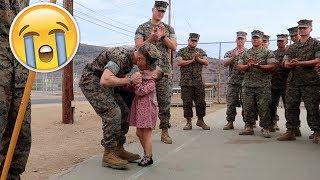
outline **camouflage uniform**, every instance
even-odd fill
[[[183,102],[184,117],[187,119],[191,119],[193,116],[193,110],[192,112],[193,104],[193,100],[196,107],[196,113],[197,117],[201,119],[205,116],[206,111],[205,92],[205,88],[203,83],[202,74],[202,69],[203,65],[198,62],[196,62],[186,66],[180,67],[181,77],[180,81],[181,91],[181,98]],[[183,60],[191,60],[196,52],[200,53],[202,57],[207,57],[206,53],[202,49],[198,48],[193,49],[189,47],[186,47],[179,50],[176,56],[177,58],[181,58]]]
[[[226,101],[227,99],[227,105],[226,118],[228,122],[233,122],[235,121],[236,113],[237,113],[235,108],[242,104],[241,99],[241,94],[242,84],[244,73],[238,70],[237,67],[238,62],[235,62],[235,63],[229,66],[229,72],[227,92]],[[229,51],[225,54],[224,58],[231,58],[232,54],[235,49]],[[235,57],[234,60],[239,60],[239,58]],[[242,54],[237,55],[241,57]],[[247,49],[244,50],[247,51]]]
[[[19,108],[22,98],[25,85],[28,75],[28,70],[21,65],[15,58],[10,50],[9,39],[9,30],[14,17],[24,8],[28,6],[29,0],[20,1],[6,0],[0,0],[0,137],[1,141],[0,148],[0,161],[1,165],[0,172],[2,168],[9,145]],[[31,107],[29,102],[18,140],[9,172],[8,179],[20,179],[19,174],[21,174],[25,171],[25,167],[29,155],[31,144],[31,130],[30,126],[31,118]]]
[[[282,51],[278,49],[274,51],[274,52],[276,60],[278,61],[276,69],[274,70],[272,74],[271,87],[271,94],[272,98],[270,106],[271,118],[271,119],[274,123],[279,120],[278,117],[277,112],[277,108],[279,103],[280,97],[281,97],[284,104],[285,104],[285,98],[286,82],[289,71],[283,67],[282,62],[283,64],[283,60],[285,53],[285,51]]]
[[[82,91],[96,112],[102,119],[103,138],[101,142],[102,146],[110,149],[124,144],[126,140],[125,136],[129,128],[127,120],[127,116],[129,112],[129,108],[132,101],[132,96],[126,96],[130,92],[124,93],[120,89],[120,87],[104,87],[100,85],[100,79],[105,69],[108,69],[118,77],[123,77],[132,70],[133,66],[132,60],[132,56],[134,49],[130,47],[117,47],[115,48],[109,48],[104,51],[91,63],[87,64],[82,73],[81,79],[79,84]]]
[[[170,120],[170,108],[171,104],[172,86],[172,81],[171,77],[164,77],[159,81],[156,83],[157,100],[159,108],[160,129],[166,129],[171,127],[169,120]],[[166,45],[163,40],[158,41],[153,44],[158,48],[160,52],[163,59],[159,60],[157,63],[158,66],[162,68],[164,72],[170,74],[172,69],[170,61],[170,51],[168,47]],[[149,21],[142,24],[138,27],[135,33],[135,39],[142,38],[143,38],[144,41],[149,38],[150,35],[153,29],[154,24],[153,26],[150,19]],[[165,35],[170,38],[176,38],[174,29],[170,26],[164,23],[163,23],[165,27]]]
[[[253,110],[256,104],[258,112],[260,119],[260,127],[264,128],[268,128],[271,124],[270,113],[269,109],[271,98],[271,89],[270,91],[271,83],[271,74],[254,67],[253,67],[244,73],[242,96],[243,105],[244,113],[244,122],[248,125],[253,125],[256,119],[255,114]],[[240,57],[239,64],[246,64],[248,59],[252,59],[256,60],[259,64],[272,64],[277,63],[272,52],[262,47],[257,49],[252,48],[247,51]]]
[[[320,131],[319,93],[320,87],[320,79],[316,71],[313,67],[296,67],[290,71],[287,82],[286,99],[286,119],[287,121],[286,126],[288,130],[299,128],[300,124],[299,117],[300,113],[300,109],[301,97],[304,102],[307,113],[307,118],[308,124],[312,131]],[[290,46],[286,53],[285,60],[297,58],[301,61],[308,61],[320,56],[320,41],[310,37],[305,43],[299,41],[295,43]]]

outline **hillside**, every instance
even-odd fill
[[[74,66],[74,85],[75,91],[79,91],[78,84],[79,79],[82,71],[86,64],[91,61],[103,51],[105,47],[96,46],[84,44],[80,44],[79,48],[73,60]],[[37,74],[36,82],[34,85],[34,90],[53,92],[56,91],[61,91],[61,71],[45,74]],[[209,58],[210,63],[209,66],[203,69],[203,76],[204,82],[217,84],[218,80],[219,66],[220,61],[217,59]],[[174,87],[177,87],[179,82],[180,77],[180,73],[179,68],[174,61],[173,67],[174,71],[173,83]],[[221,72],[221,92],[225,92],[225,87],[224,83],[226,82],[227,76],[227,69],[220,64]]]

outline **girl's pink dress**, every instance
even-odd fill
[[[131,110],[128,116],[128,121],[130,126],[134,126],[138,128],[149,128],[154,129],[156,125],[157,116],[158,112],[157,105],[154,100],[156,91],[156,85],[154,80],[150,77],[144,77],[141,84],[138,84],[138,85],[134,87],[135,95],[131,106]]]

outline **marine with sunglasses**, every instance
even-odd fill
[[[202,78],[202,70],[203,66],[208,66],[209,62],[207,59],[207,55],[203,49],[197,48],[198,43],[200,35],[196,33],[189,33],[188,46],[183,48],[179,50],[176,56],[177,65],[180,66],[181,77],[180,81],[181,91],[181,98],[183,102],[183,106],[184,116],[186,118],[187,122],[186,126],[182,129],[187,130],[192,130],[192,121],[193,113],[192,109],[194,101],[196,108],[196,115],[198,118],[196,125],[200,127],[205,130],[210,130],[210,127],[206,125],[203,119],[206,113],[205,90],[204,84]]]

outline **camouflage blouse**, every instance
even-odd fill
[[[285,89],[286,85],[287,78],[288,76],[289,70],[283,67],[283,59],[285,55],[286,51],[274,50],[275,57],[277,61],[276,69],[273,71],[272,76],[272,82],[271,80],[272,85],[272,89]]]
[[[286,53],[284,59],[287,60],[298,58],[300,62],[301,61],[307,61],[315,59],[320,57],[320,41],[310,37],[305,43],[299,41],[290,46]],[[297,86],[312,85],[320,85],[320,79],[318,74],[314,67],[296,67],[290,71],[287,81],[289,85]]]
[[[267,72],[255,67],[253,67],[246,71],[245,71],[244,75],[243,86],[246,87],[271,87],[271,73]],[[247,61],[250,59],[256,60],[260,65],[274,64],[277,62],[276,60],[273,52],[262,47],[260,48],[251,48],[247,51],[241,56],[237,57],[239,58],[238,63],[241,64],[247,64]]]
[[[100,79],[105,69],[109,69],[115,76],[119,77],[123,77],[131,71],[133,67],[132,59],[132,55],[134,51],[134,47],[123,47],[125,46],[121,47],[108,48],[101,53],[98,57],[93,60],[93,62],[87,64],[82,73],[81,82],[81,84],[85,84],[89,83],[89,84],[94,80]]]
[[[228,84],[241,85],[243,80],[244,74],[242,71],[238,70],[237,66],[239,58],[235,57],[234,60],[235,61],[234,64],[230,65],[229,68]],[[234,49],[225,53],[224,59],[225,58],[231,58],[232,56],[232,54],[235,49]],[[244,49],[246,50],[241,54],[237,55],[240,56],[248,49]]]
[[[203,65],[198,62],[194,62],[194,63],[181,67],[180,66],[181,77],[180,82],[180,86],[188,86],[201,85],[203,84],[202,73],[202,69]],[[204,50],[203,50],[199,48],[192,49],[188,47],[186,47],[181,49],[177,52],[176,59],[189,60],[193,59],[193,57],[196,52],[200,53],[202,57],[207,57],[207,55]]]
[[[166,45],[163,40],[160,40],[160,41],[153,43],[158,49],[161,53],[161,57],[164,57],[161,59],[162,60],[157,62],[157,65],[163,69],[163,71],[167,73],[171,71],[170,54],[169,48]],[[143,38],[144,41],[149,38],[149,37],[152,32],[154,26],[151,22],[151,20],[149,20],[149,21],[142,24],[138,27],[135,33],[135,39]],[[176,38],[175,32],[173,28],[170,26],[164,23],[163,23],[165,27],[165,35],[170,38]]]

